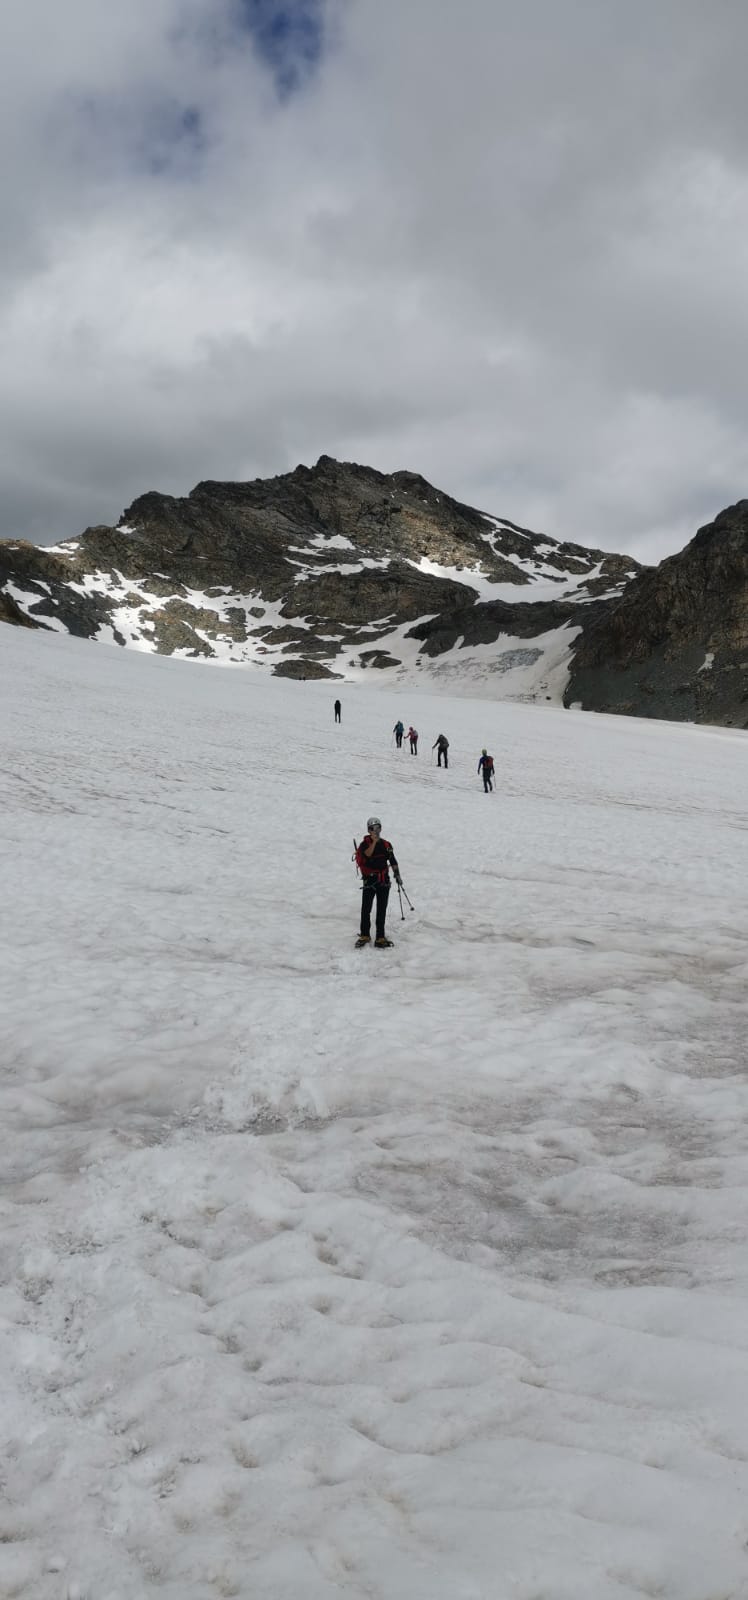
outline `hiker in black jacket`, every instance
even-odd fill
[[[445,768],[448,768],[448,756],[449,740],[442,734],[440,734],[431,749],[437,749],[437,762],[438,766],[442,766],[442,757]]]
[[[484,792],[491,792],[493,787],[494,765],[493,759],[484,748],[478,763],[478,772],[482,772],[484,789]]]

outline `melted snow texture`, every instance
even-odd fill
[[[2,1197],[0,1595],[43,1600],[200,1600],[233,1595],[275,1600],[738,1600],[748,1592],[748,1320],[746,1316],[746,1033],[745,804],[748,746],[742,735],[503,705],[344,691],[342,726],[333,725],[331,688],[227,675],[8,628],[3,631],[1,1087],[5,1161]],[[392,952],[353,951],[358,894],[349,851],[369,811],[381,813],[416,908],[403,924],[391,905]],[[420,757],[390,748],[396,716],[421,727]],[[475,766],[483,743],[497,758],[497,794],[485,796]],[[442,727],[451,740],[449,773],[429,765],[428,747]]]

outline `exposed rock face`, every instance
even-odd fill
[[[16,603],[31,624],[41,627],[60,627],[71,634],[83,637],[93,637],[100,626],[108,619],[111,608],[103,597],[94,593],[84,595],[70,585],[80,575],[79,570],[62,554],[24,542],[0,541],[0,594]]]
[[[569,684],[564,697],[566,704],[579,703],[586,709],[668,719],[748,726],[748,500],[742,500],[701,529],[683,551],[640,573],[626,587],[621,598],[596,618],[575,647]]]
[[[412,472],[383,473],[323,456],[316,466],[249,483],[202,482],[184,499],[148,492],[131,504],[116,527],[92,526],[78,539],[45,549],[10,541],[0,544],[0,593],[8,618],[161,653],[263,665],[284,676],[305,677],[416,669],[454,650],[461,670],[470,647],[509,637],[504,663],[532,664],[532,652],[516,652],[516,641],[561,629],[564,653],[578,630],[639,568],[627,558],[554,541],[455,501]]]
[[[30,628],[36,628],[40,625],[23,613],[14,599],[8,594],[0,592],[0,621],[19,626]]]
[[[289,678],[306,681],[308,679],[336,678],[342,675],[333,672],[321,663],[311,660],[290,659],[275,664],[273,671],[274,676]]]
[[[423,654],[434,656],[454,648],[460,638],[466,646],[493,643],[503,636],[513,635],[523,639],[532,638],[558,628],[579,622],[579,602],[558,601],[511,604],[499,601],[490,601],[478,606],[456,609],[449,615],[441,615],[410,630],[409,636],[423,641]],[[590,615],[598,615],[604,607],[591,605],[585,608],[585,623]]]

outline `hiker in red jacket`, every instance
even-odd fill
[[[410,750],[411,754],[417,755],[418,737],[418,733],[411,724],[409,727],[407,736],[410,743]]]
[[[370,942],[371,916],[372,907],[376,899],[376,931],[375,946],[382,948],[391,947],[392,943],[385,935],[385,921],[390,888],[389,866],[391,866],[397,884],[401,882],[398,864],[391,843],[381,837],[381,821],[376,817],[370,817],[367,822],[367,833],[357,847],[355,859],[363,880],[360,933],[356,943],[359,948]]]

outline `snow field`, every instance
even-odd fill
[[[222,1594],[277,1600],[631,1600],[741,1600],[748,1592],[748,1320],[746,1316],[746,1034],[745,809],[748,745],[741,734],[592,717],[546,709],[255,678],[8,628],[0,630],[4,669],[0,1078],[5,1159],[2,1191],[0,1595],[43,1600],[200,1600]],[[416,909],[401,923],[396,895],[389,902],[393,952],[353,951],[359,900],[350,851],[371,811],[382,817]],[[390,747],[396,716],[420,728],[420,756]],[[475,766],[484,743],[496,758],[497,794],[485,796]],[[429,746],[442,729],[450,739],[450,771],[429,765]]]

